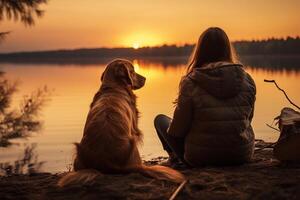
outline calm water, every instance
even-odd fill
[[[43,127],[40,132],[27,139],[23,139],[13,140],[18,144],[4,149],[0,149],[0,162],[13,161],[21,157],[24,148],[24,144],[37,143],[37,151],[40,161],[46,161],[42,171],[57,172],[67,170],[67,166],[72,162],[74,151],[72,143],[80,141],[85,120],[92,97],[99,87],[100,82],[99,78],[104,69],[105,64],[86,65],[82,66],[78,65],[32,64],[1,64],[0,70],[7,72],[6,76],[10,79],[20,81],[19,92],[15,95],[14,102],[14,106],[17,106],[24,94],[28,94],[35,89],[46,85],[54,90],[51,100],[44,108],[40,117],[43,122]],[[140,127],[144,134],[144,143],[141,148],[141,153],[144,159],[148,159],[153,157],[166,155],[161,146],[157,138],[153,125],[153,119],[157,114],[163,113],[171,116],[174,108],[172,103],[176,97],[180,78],[185,72],[185,65],[172,62],[167,65],[156,62],[137,60],[133,61],[137,71],[147,77],[146,86],[137,92],[138,100],[138,107],[141,112]],[[282,94],[271,84],[264,83],[263,79],[275,79],[282,88],[284,88],[293,101],[300,104],[300,70],[296,71],[294,66],[293,70],[267,70],[264,68],[255,68],[247,67],[247,71],[251,74],[257,85],[257,97],[255,113],[253,122],[256,138],[263,139],[267,141],[276,141],[278,137],[278,133],[267,127],[266,123],[272,123],[274,117],[276,117],[284,106],[290,106]]]

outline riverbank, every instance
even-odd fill
[[[241,166],[225,167],[207,167],[199,169],[183,169],[182,171],[189,180],[182,191],[178,195],[176,199],[290,199],[300,199],[300,166],[281,163],[273,157],[271,148],[255,152],[253,162]],[[40,173],[29,175],[13,175],[6,177],[0,177],[0,200],[13,199],[62,199],[66,200],[71,199],[79,199],[83,200],[88,199],[168,199],[176,189],[178,185],[169,182],[156,180],[145,177],[138,174],[120,175],[104,175],[100,177],[94,182],[87,185],[76,185],[62,189],[57,187],[56,183],[63,173],[59,174]],[[159,158],[145,162],[148,164],[156,164],[166,159],[164,158]],[[255,146],[260,147],[268,145],[267,143],[261,142]]]

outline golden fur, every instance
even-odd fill
[[[134,68],[128,60],[118,59],[111,62],[106,68],[101,77],[102,84],[99,91],[95,95],[90,107],[86,122],[82,139],[80,143],[76,145],[77,154],[74,163],[74,171],[67,174],[59,181],[58,185],[62,186],[76,183],[89,182],[102,173],[125,173],[136,172],[158,179],[170,180],[174,182],[180,182],[184,180],[183,175],[177,171],[167,167],[159,166],[147,166],[143,165],[140,156],[137,145],[142,142],[142,133],[138,127],[138,111],[136,105],[136,97],[132,90],[142,88],[145,82],[145,78],[134,71]]]

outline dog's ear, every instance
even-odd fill
[[[101,76],[101,80],[100,78],[101,82],[103,82],[104,75],[104,71]]]
[[[104,77],[107,71],[108,67],[106,67],[102,74],[100,79],[101,81],[102,83],[104,78]]]
[[[103,82],[104,76],[106,71],[104,71],[101,76],[101,80],[100,78],[101,82]]]
[[[129,70],[125,63],[120,63],[121,66],[116,68],[116,72],[117,76],[118,77],[126,81],[126,83],[132,86],[133,84],[133,82],[130,71]]]

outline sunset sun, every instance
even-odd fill
[[[140,44],[138,43],[133,43],[132,47],[135,49],[139,49],[140,48]]]
[[[142,47],[161,45],[163,44],[163,42],[162,37],[158,34],[154,33],[150,31],[146,31],[140,32],[136,31],[138,32],[130,33],[128,35],[121,39],[120,43],[124,45],[126,47],[131,47],[135,49],[138,49]]]

